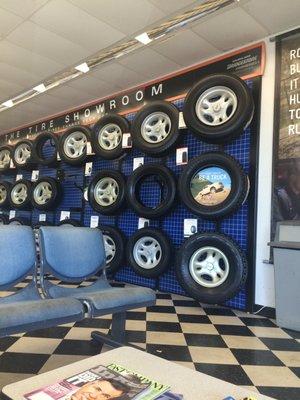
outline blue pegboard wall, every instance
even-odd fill
[[[37,210],[27,211],[17,211],[15,216],[23,216],[31,219],[32,224],[37,223],[41,213],[46,214],[50,223],[59,224],[61,211],[71,211],[71,218],[76,219],[86,226],[90,225],[91,215],[98,215],[100,224],[119,227],[128,238],[138,229],[138,216],[128,207],[116,216],[105,216],[95,212],[87,202],[83,200],[83,191],[97,173],[104,169],[120,170],[127,178],[133,171],[133,158],[138,157],[144,157],[144,164],[158,163],[166,165],[175,173],[176,181],[185,166],[176,166],[176,150],[172,151],[169,156],[162,158],[152,158],[133,148],[129,151],[127,155],[119,160],[107,161],[96,156],[92,158],[93,164],[92,177],[84,177],[84,166],[76,167],[60,162],[58,167],[39,166],[39,176],[57,177],[57,168],[64,170],[65,177],[62,182],[63,192],[62,200],[58,207],[55,211],[43,212]],[[233,238],[246,253],[248,244],[248,227],[249,223],[248,210],[248,201],[232,216],[223,220],[218,225],[214,222],[198,218],[189,211],[180,201],[177,196],[176,204],[169,214],[159,220],[150,220],[150,227],[160,227],[170,238],[174,248],[178,250],[184,240],[183,233],[183,222],[185,218],[197,218],[198,222],[198,231],[213,231],[217,230]],[[241,163],[244,169],[248,174],[250,163],[250,137],[254,128],[250,125],[238,139],[223,147],[216,145],[204,143],[186,130],[181,130],[181,141],[178,147],[187,146],[189,150],[189,160],[202,153],[221,149],[232,156]],[[164,275],[156,279],[151,279],[140,277],[128,265],[124,265],[115,275],[115,280],[159,289],[163,291],[185,295],[185,293],[178,283],[175,274],[175,268],[173,263]],[[158,200],[159,194],[157,183],[149,181],[143,187],[141,196],[145,203],[152,205]],[[245,309],[247,304],[247,293],[244,287],[235,297],[225,304],[239,309]],[[4,180],[15,181],[16,170],[1,178]],[[178,109],[182,110],[184,100],[182,99],[174,102]],[[23,174],[24,178],[31,179],[31,171],[17,171]],[[135,116],[132,112],[126,116],[131,122]],[[247,84],[252,89],[252,81],[248,80]]]

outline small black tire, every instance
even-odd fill
[[[176,275],[179,283],[188,295],[200,302],[211,304],[221,304],[235,296],[239,292],[246,282],[248,269],[247,261],[243,252],[237,244],[230,238],[226,235],[206,232],[195,234],[188,238],[182,245],[177,253],[176,262]],[[210,253],[209,263],[205,264]],[[222,257],[214,260],[217,254]],[[216,276],[215,281],[214,280],[213,276]],[[204,271],[201,275],[201,270]]]
[[[10,182],[5,181],[1,181],[0,184],[0,208],[9,208],[10,204],[9,199],[9,195],[10,189],[12,185]]]
[[[25,179],[21,179],[12,184],[9,191],[9,200],[10,206],[14,209],[30,209],[31,207],[31,189],[32,185],[31,181]]]
[[[87,144],[91,139],[91,132],[89,128],[79,125],[67,129],[59,139],[58,147],[61,160],[71,165],[82,165],[86,161],[87,157]],[[78,149],[77,154],[73,147],[70,146],[69,150],[66,153],[67,146],[67,142],[71,140],[71,136],[75,136],[76,131],[79,138],[81,137],[82,146],[82,150]],[[77,144],[79,141],[77,139]],[[75,139],[72,141],[75,142]],[[76,147],[76,144],[73,145]]]
[[[32,141],[25,139],[23,139],[16,143],[13,150],[13,161],[16,167],[22,169],[29,169],[33,167],[34,163],[33,150],[33,146]],[[26,159],[26,154],[26,152],[28,156]]]
[[[128,203],[140,217],[151,218],[159,218],[166,214],[172,207],[174,203],[176,195],[176,181],[173,172],[168,168],[161,165],[145,164],[134,170],[127,182],[127,197]],[[143,181],[150,176],[154,176],[166,190],[165,196],[155,208],[145,206],[140,199],[139,191]]]
[[[130,133],[130,123],[126,118],[119,115],[111,113],[103,116],[93,127],[92,140],[92,146],[95,153],[97,155],[104,159],[115,159],[121,157],[125,150],[122,146],[122,138],[124,133]],[[103,137],[106,131],[107,135],[111,135],[115,134],[116,142],[112,145],[110,142],[111,137]]]
[[[220,152],[211,152],[209,153],[204,153],[199,156],[192,159],[184,169],[179,178],[178,190],[182,201],[191,212],[203,218],[215,220],[229,215],[235,212],[242,204],[247,194],[248,188],[247,176],[239,163],[234,158],[227,154]],[[204,183],[207,176],[214,176],[214,174],[207,172],[216,167],[220,171],[222,170],[225,177],[224,182],[230,182],[230,188],[229,190],[223,186],[223,194],[227,196],[222,200],[221,195],[218,203],[214,204],[213,200],[209,205],[201,194]],[[199,180],[200,171],[207,171]],[[199,181],[197,184],[197,176]],[[196,188],[198,184],[199,189]],[[219,199],[217,197],[215,201]],[[218,184],[219,182],[214,182]]]
[[[9,219],[6,215],[2,214],[0,214],[0,226],[3,225],[7,225],[9,220]]]
[[[62,191],[61,189],[61,185],[59,181],[53,178],[49,177],[40,177],[37,181],[33,183],[32,187],[31,196],[31,202],[33,207],[39,210],[51,210],[55,208],[58,204],[61,198]],[[46,199],[46,202],[43,202],[43,199],[38,198],[42,196],[43,188],[43,184],[47,186],[47,192],[51,191],[51,197]]]
[[[21,225],[30,226],[30,223],[28,219],[27,218],[19,217],[14,217],[16,218],[9,219],[8,224],[9,225]]]
[[[164,101],[155,101],[146,105],[140,110],[137,113],[133,121],[131,132],[133,146],[145,153],[154,157],[160,157],[169,153],[170,151],[176,144],[179,139],[179,111],[174,104]],[[157,124],[159,112],[165,122],[163,127],[160,128],[164,130],[164,132],[160,131],[156,134],[151,128],[151,131],[147,133],[145,128],[143,125],[149,118],[148,127],[152,124]],[[160,132],[166,136],[161,140],[157,137]]]
[[[65,227],[66,226],[81,227],[82,225],[79,221],[74,219],[68,218],[60,221],[59,222],[57,226],[61,226]]]
[[[11,161],[13,158],[13,147],[8,145],[5,145],[0,147],[0,173],[4,173],[8,171],[10,169],[10,165]]]
[[[101,231],[103,236],[104,246],[106,254],[106,272],[109,276],[117,272],[122,265],[123,260],[124,262],[125,250],[125,238],[123,233],[120,229],[107,225],[102,225],[98,227]]]
[[[126,249],[126,253],[129,264],[138,275],[149,278],[157,278],[163,274],[169,266],[172,252],[172,247],[169,238],[159,229],[146,227],[148,228],[142,228],[137,231],[129,238]],[[150,247],[151,240],[154,247],[153,254],[150,254],[152,250],[147,254],[142,254],[137,250],[139,245],[141,248]],[[144,246],[139,243],[145,243]],[[150,251],[147,248],[146,251]]]
[[[48,166],[55,166],[57,163],[58,141],[57,137],[54,133],[50,132],[42,132],[44,133],[41,133],[34,139],[33,144],[33,155],[34,159],[38,164]],[[49,156],[45,154],[43,154],[44,147],[47,142],[49,142],[50,146],[48,147],[52,147],[54,148],[53,152]]]
[[[88,197],[90,205],[93,209],[101,214],[106,215],[112,215],[120,211],[124,204],[125,198],[125,188],[126,184],[124,175],[118,171],[110,170],[103,170],[94,177],[89,185],[88,192]],[[103,196],[99,196],[99,192],[103,192]]]
[[[208,75],[203,78],[192,87],[185,98],[183,113],[186,126],[201,140],[212,143],[223,143],[237,138],[250,123],[254,113],[254,102],[251,92],[245,82],[237,76],[223,73]],[[202,116],[197,116],[197,102],[201,100],[201,96],[205,97],[205,93],[218,87],[224,88],[228,91],[230,95],[235,97],[236,106],[227,106],[226,110],[228,119],[215,125],[211,125],[215,122],[209,120],[211,116],[202,110]],[[218,98],[218,94],[212,95]]]

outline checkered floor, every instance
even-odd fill
[[[233,310],[208,306],[201,307],[191,299],[177,295],[158,293],[156,306],[128,312],[126,326],[127,340],[143,348],[148,352],[191,368],[281,400],[300,400],[300,333],[278,328],[273,320]],[[95,319],[86,319],[81,322],[7,337],[0,339],[0,388],[9,383],[74,362],[107,350],[90,341],[90,332],[96,329],[104,333],[110,331],[111,315]]]

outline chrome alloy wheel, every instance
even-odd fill
[[[116,245],[114,241],[111,237],[107,235],[103,235],[104,244],[106,257],[106,264],[108,264],[112,261],[115,256],[116,250]]]
[[[146,142],[154,144],[162,142],[169,134],[171,130],[171,120],[167,114],[163,112],[154,112],[147,116],[144,120],[141,126],[141,134],[143,138]]]
[[[96,202],[101,206],[109,206],[113,204],[117,199],[119,192],[119,188],[118,184],[116,180],[110,177],[103,177],[105,178],[100,179],[95,186],[94,191],[94,197]]]
[[[72,159],[75,159],[79,157],[85,152],[87,144],[87,137],[83,132],[79,131],[77,131],[70,133],[70,134],[66,139],[63,146],[64,152],[66,156]]]
[[[31,149],[28,143],[22,143],[15,148],[14,155],[15,161],[20,165],[24,165],[30,157],[31,155]]]
[[[52,189],[51,185],[47,182],[40,182],[35,188],[33,193],[33,197],[36,204],[40,205],[44,205],[45,204],[51,199],[52,195]]]
[[[11,200],[14,204],[19,205],[24,203],[27,199],[28,194],[27,191],[27,186],[23,183],[18,183],[12,188],[11,195]]]
[[[112,123],[110,123],[101,128],[101,129],[98,134],[98,140],[100,147],[104,149],[105,150],[112,150],[116,148],[120,143],[122,139],[122,131],[120,127],[116,124]]]
[[[11,160],[10,151],[8,149],[4,149],[0,151],[0,170],[3,169],[7,168],[9,165]]]
[[[162,255],[162,251],[161,246],[155,238],[146,236],[139,239],[135,244],[133,250],[133,256],[136,263],[141,267],[145,269],[151,269],[157,266],[161,259]]]

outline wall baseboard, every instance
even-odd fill
[[[276,312],[275,308],[271,307],[263,306],[258,304],[254,304],[253,311],[253,313],[258,313],[255,315],[258,315],[273,319],[277,318],[276,317]],[[260,312],[257,312],[258,311]]]

